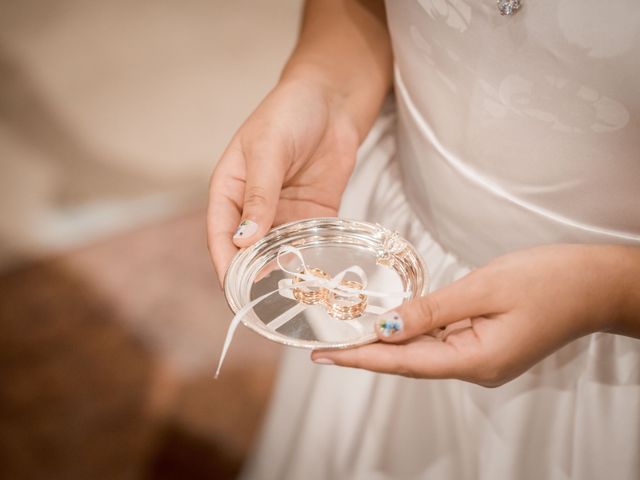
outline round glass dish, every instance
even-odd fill
[[[335,318],[320,304],[312,305],[301,303],[292,296],[276,292],[256,304],[241,320],[244,325],[270,340],[294,347],[311,348],[347,348],[375,341],[377,337],[374,330],[375,313],[392,309],[408,299],[425,294],[428,289],[428,279],[425,265],[415,248],[396,233],[375,224],[337,218],[318,218],[289,223],[273,229],[262,239],[235,256],[226,274],[224,285],[226,300],[234,313],[258,298],[278,289],[280,282],[293,276],[279,268],[277,258],[282,246],[291,246],[299,251],[308,267],[322,270],[332,277],[348,267],[357,266],[364,270],[368,281],[365,289],[389,295],[385,296],[368,296],[367,310],[356,318],[346,319]],[[289,271],[296,271],[300,266],[300,259],[292,253],[280,254],[280,264]],[[404,298],[396,294],[405,293]]]

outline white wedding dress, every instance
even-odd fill
[[[500,17],[494,0],[388,0],[387,9],[395,56],[395,100],[388,102],[359,155],[359,161],[343,201],[342,216],[377,222],[404,235],[422,252],[431,273],[432,289],[437,289],[501,254],[539,244],[576,242],[640,245],[640,2],[636,0],[523,0],[523,7],[514,17]],[[440,480],[640,479],[640,340],[606,334],[595,334],[571,343],[508,384],[492,390],[459,381],[416,380],[310,363],[308,351],[287,350],[264,429],[242,476],[251,480],[433,479]]]

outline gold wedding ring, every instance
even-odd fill
[[[341,294],[323,287],[298,286],[292,289],[293,297],[300,302],[308,305],[323,304],[328,314],[333,317],[340,320],[350,320],[361,316],[364,312],[367,306],[367,295],[360,293],[351,295],[347,293]],[[327,280],[331,278],[327,273],[320,269],[316,268],[309,268],[303,272]],[[363,285],[357,281],[349,280],[342,280],[340,285],[355,289],[362,289]],[[306,281],[298,276],[293,276],[293,286]]]
[[[342,295],[333,291],[328,291],[325,300],[325,306],[328,314],[335,318],[342,320],[350,320],[361,316],[365,311],[367,304],[367,296],[361,293],[354,295]],[[343,280],[340,284],[347,287],[357,289],[362,289],[363,285],[356,281],[348,280]]]
[[[300,286],[302,287],[297,287],[292,290],[294,297],[300,302],[311,305],[324,302],[328,292],[325,288],[319,287],[314,287]],[[310,274],[323,279],[330,279],[329,275],[320,269],[316,268],[311,268],[303,272],[306,274]],[[303,282],[304,280],[298,276],[294,276],[293,281],[293,285]]]

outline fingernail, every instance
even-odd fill
[[[389,312],[382,315],[377,322],[377,326],[379,331],[383,336],[388,337],[392,335],[402,331],[404,326],[403,321],[399,314],[396,312]]]
[[[243,220],[239,225],[236,231],[233,236],[234,239],[249,238],[257,232],[258,228],[257,223],[251,220]]]
[[[325,358],[319,358],[312,360],[315,362],[313,363],[324,365],[335,365],[335,364],[331,359]]]

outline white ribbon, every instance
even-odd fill
[[[287,298],[295,299],[291,290],[301,287],[324,288],[340,297],[355,297],[361,294],[371,297],[389,298],[394,297],[408,298],[411,292],[379,292],[366,289],[367,285],[367,275],[361,267],[354,265],[343,270],[333,277],[327,278],[322,278],[310,273],[300,250],[291,246],[281,246],[276,257],[278,268],[293,277],[278,281],[278,288],[253,300],[237,311],[228,328],[215,376],[217,379],[236,329],[244,317],[257,305],[273,294],[278,293]],[[310,305],[298,303],[271,321],[266,326],[275,331]],[[299,259],[301,268],[290,270],[283,266],[280,257],[287,254],[293,254]],[[350,273],[357,276],[363,288],[355,288],[342,284],[345,276]],[[369,304],[365,310],[374,313],[382,313],[384,309]],[[293,279],[294,277],[300,280],[294,284]]]

